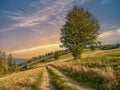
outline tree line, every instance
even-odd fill
[[[10,73],[16,71],[18,71],[18,69],[15,59],[14,60],[11,54],[7,55],[6,56],[5,52],[0,51],[0,75],[2,75]]]
[[[25,70],[30,69],[35,67],[32,67],[38,63],[42,63],[49,62],[54,60],[58,60],[62,54],[63,55],[64,55],[70,52],[69,51],[68,49],[65,50],[60,50],[52,51],[42,55],[39,55],[35,57],[33,57],[27,61],[19,64],[17,65],[22,69],[20,70]]]
[[[112,44],[102,45],[97,48],[99,48],[103,50],[108,50],[113,49],[120,48],[120,44],[118,43],[116,44]]]

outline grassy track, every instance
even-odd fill
[[[54,88],[54,90],[81,90],[79,89],[75,86],[69,83],[66,79],[59,75],[59,74],[56,70],[55,72],[55,68],[54,70],[53,68],[49,66],[48,69],[50,76],[50,80]]]
[[[70,77],[78,82],[84,86],[93,88],[99,90],[119,90],[120,88],[120,76],[119,78],[120,74],[120,49],[116,49],[112,50],[108,50],[100,52],[98,50],[97,53],[99,52],[99,54],[95,55],[96,51],[95,53],[94,51],[95,56],[91,56],[91,53],[89,57],[88,56],[77,61],[63,62],[61,62],[53,64],[53,66],[60,70],[61,72],[69,77]]]
[[[42,90],[41,87],[41,85],[43,81],[43,75],[45,68],[42,68],[38,74],[38,75],[35,82],[34,83],[33,87],[31,88],[34,90]]]

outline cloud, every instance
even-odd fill
[[[47,15],[43,15],[45,16],[37,17],[33,17],[27,18],[26,16],[27,19],[24,18],[21,22],[22,23],[17,24],[18,27],[23,27],[21,28],[30,27],[37,25],[41,22],[47,21],[48,17]]]
[[[116,25],[104,23],[102,23],[100,24],[100,28],[101,30],[99,31],[103,32],[113,30],[118,29],[116,28],[120,27],[120,25]]]
[[[15,30],[17,27],[14,25],[13,25],[8,28],[0,29],[0,33],[5,32],[7,32]]]
[[[98,40],[102,41],[102,44],[111,44],[120,43],[120,28],[117,28],[117,29],[104,32],[99,35]]]
[[[82,5],[92,0],[79,0],[81,5]]]
[[[36,56],[45,54],[45,53],[57,50],[61,50],[61,47],[60,49],[59,44],[53,44],[49,45],[37,47],[32,48],[28,49],[22,50],[11,52],[9,53],[11,53],[13,57],[22,58],[30,58]],[[62,47],[62,49],[63,49],[63,48]]]
[[[13,15],[13,12],[7,12],[3,11],[1,12],[7,13],[8,16],[6,16],[14,21],[11,26],[2,28],[1,30],[0,28],[0,32],[6,32],[16,30],[18,28],[34,28],[40,26],[38,27],[45,25],[49,25],[47,24],[51,25],[50,27],[54,25],[62,26],[60,25],[64,24],[65,20],[65,16],[67,12],[72,6],[73,4],[71,3],[79,1],[78,2],[81,4],[85,4],[87,2],[92,0],[39,0],[37,1],[36,1],[32,3],[30,3],[30,5],[26,8],[24,10],[20,10],[20,9],[15,13],[14,14],[16,15]],[[42,29],[44,29],[43,27]]]
[[[103,4],[101,5],[107,4],[111,2],[111,0],[102,0],[101,4]]]
[[[32,30],[41,34],[43,32],[36,29],[32,29]]]
[[[58,23],[58,25],[60,24],[63,19],[64,18],[57,18],[60,17],[61,14],[62,16],[67,2],[65,0],[65,3],[60,1],[56,1],[50,4],[45,3],[49,0],[43,0],[45,1],[40,1],[36,3],[35,2],[30,4],[30,6],[24,10],[24,12],[21,10],[22,11],[18,10],[18,13],[22,13],[21,15],[17,15],[15,16],[10,14],[13,12],[9,13],[11,12],[7,12],[9,18],[15,21],[17,23],[13,23],[11,26],[0,29],[0,32],[6,32],[16,30],[18,28],[34,28],[39,26],[40,28],[40,26],[48,24],[53,25]],[[42,8],[38,5],[41,3],[43,4],[43,7],[41,7],[45,9],[40,9]],[[34,9],[36,9],[35,12]],[[34,8],[32,8],[33,6]],[[32,9],[33,9],[32,11],[31,9]]]
[[[14,12],[8,11],[0,10],[0,14],[2,14],[10,16],[10,15],[15,16],[21,15],[22,11],[20,10],[16,11],[18,12]]]
[[[59,47],[59,44],[51,44],[42,46],[36,47],[34,47],[29,49],[19,50],[11,52],[12,54],[15,53],[21,53],[34,51],[40,49],[46,49],[57,46]]]

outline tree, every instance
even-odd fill
[[[0,52],[1,56],[0,54],[0,75],[5,74],[8,72],[8,64],[5,56],[6,56],[4,52]]]
[[[0,55],[0,57],[4,57],[5,59],[6,55],[5,52],[1,52]]]
[[[89,46],[90,48],[91,46],[93,50],[93,46],[97,45],[98,43],[96,39],[97,39],[99,28],[99,24],[95,16],[94,16],[89,12],[83,8],[80,8],[76,6],[74,6],[72,10],[67,14],[66,18],[66,22],[63,26],[61,30],[61,35],[60,39],[62,43],[62,46],[68,48],[70,52],[71,52],[74,57],[74,59],[78,59],[80,58],[84,48]]]
[[[14,71],[17,71],[18,69],[17,64],[15,59],[13,59],[13,67]]]
[[[7,60],[8,58],[8,62],[10,66],[12,65],[13,61],[12,55],[10,54],[9,53]]]
[[[0,58],[2,56],[2,52],[0,50]]]
[[[23,69],[25,70],[29,69],[29,67],[27,63],[25,63]]]
[[[59,52],[57,50],[55,53],[54,51],[54,57],[56,61],[59,57]]]

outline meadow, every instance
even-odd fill
[[[86,87],[90,87],[99,90],[119,90],[120,88],[120,57],[120,49],[113,49],[115,50],[110,50],[102,51],[98,50],[91,55],[87,53],[90,53],[90,51],[87,51],[87,52],[83,54],[83,58],[79,60],[74,61],[76,60],[69,61],[69,60],[65,62],[61,62],[53,64],[51,65],[60,71],[67,76],[70,77],[75,80],[81,84]]]
[[[78,60],[74,60],[70,52],[60,56],[58,60],[53,59],[55,58],[51,58],[45,62],[41,62],[37,60],[37,64],[36,62],[29,63],[30,68],[20,71],[11,73],[0,77],[0,90],[119,90],[120,88],[120,48],[116,49],[108,50],[100,50],[98,49],[93,52],[88,49],[85,49],[83,55],[82,53],[82,58]]]

